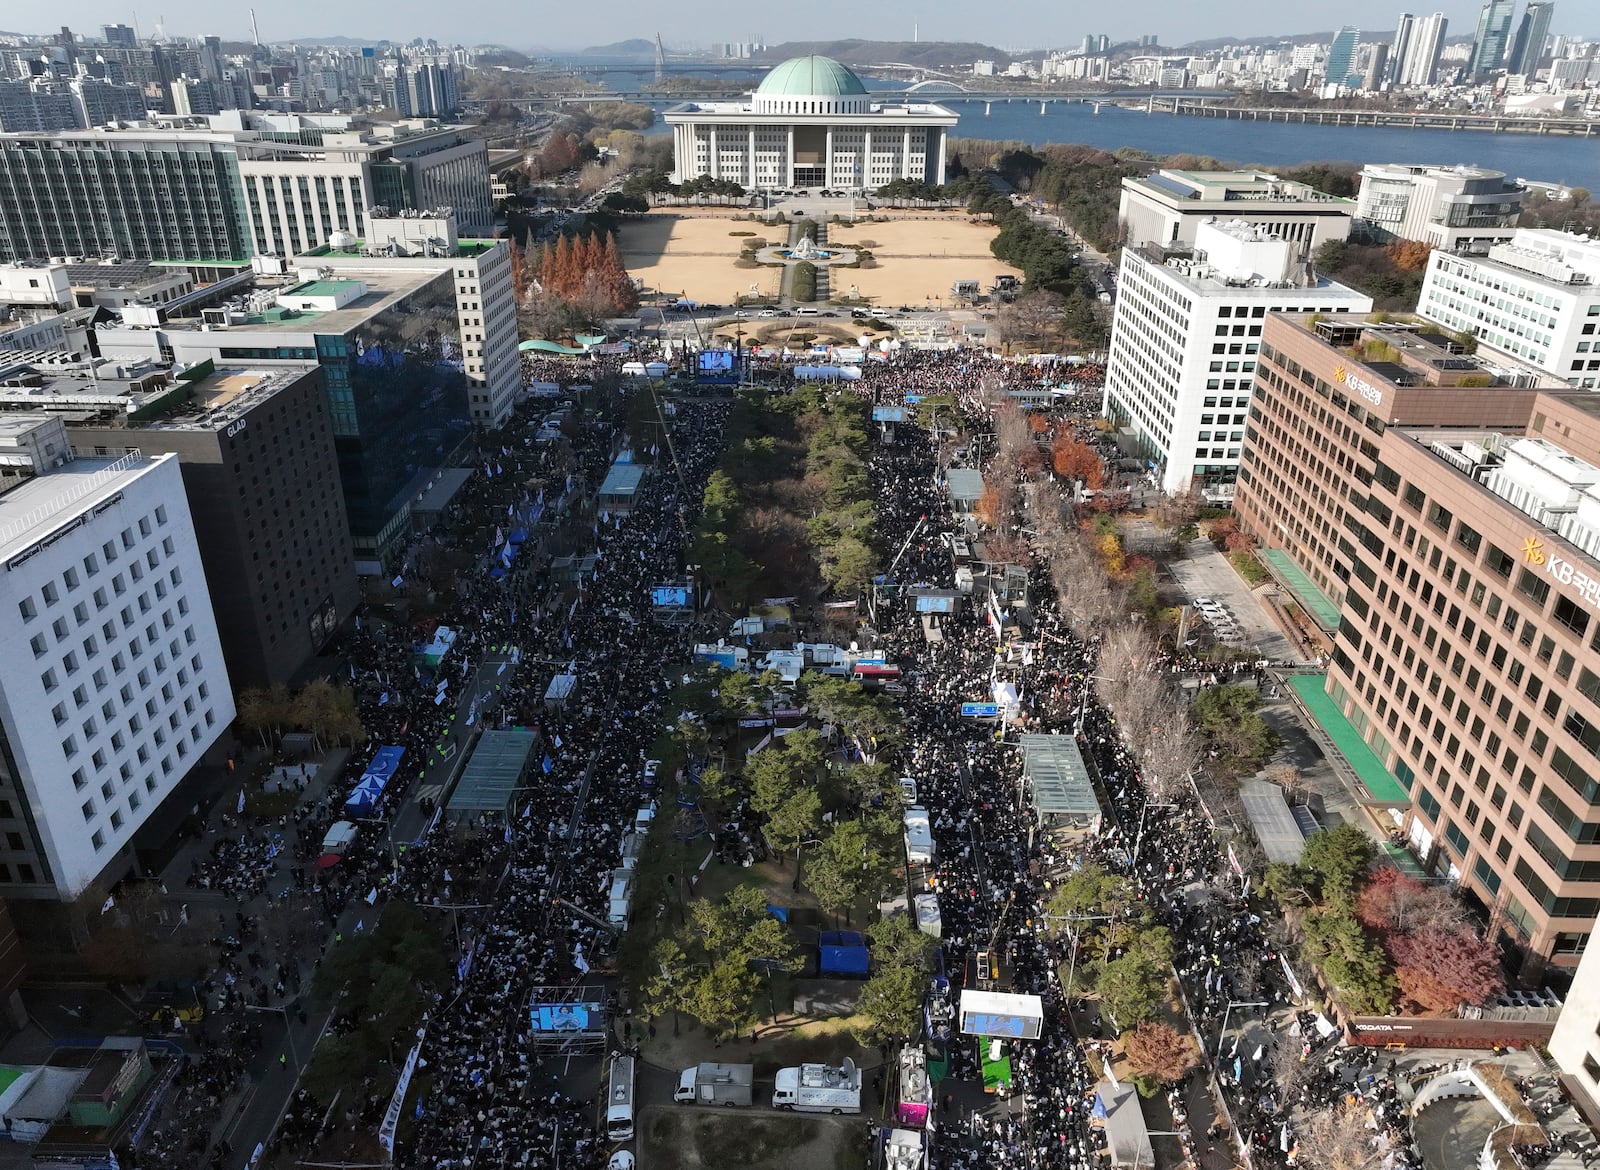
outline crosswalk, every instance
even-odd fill
[[[445,788],[445,784],[425,784],[417,787],[414,791],[413,796],[416,801],[429,800],[437,804],[443,796]]]

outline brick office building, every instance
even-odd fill
[[[1587,945],[1600,904],[1600,625],[1592,616],[1600,603],[1600,399],[1540,387],[1541,378],[1507,359],[1458,355],[1410,329],[1311,325],[1307,317],[1269,320],[1236,507],[1249,530],[1327,590],[1341,617],[1325,684],[1328,697],[1392,778],[1396,820],[1424,866],[1456,882],[1519,947],[1522,979],[1560,981]]]

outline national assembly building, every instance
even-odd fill
[[[663,117],[674,131],[674,183],[705,176],[735,182],[750,190],[801,188],[873,190],[900,178],[937,185],[944,183],[946,135],[960,118],[945,106],[908,100],[887,100],[869,95],[860,78],[843,64],[821,55],[790,59],[774,67],[747,100],[690,102],[668,110]]]

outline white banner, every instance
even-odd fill
[[[399,1119],[408,1087],[419,1057],[422,1041],[421,1037],[412,1048],[404,1065],[378,1134],[378,1140],[388,1154],[393,1155],[395,1137]]]

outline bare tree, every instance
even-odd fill
[[[1300,1098],[1303,1092],[1310,1084],[1319,1070],[1319,1063],[1303,1056],[1300,1045],[1288,1036],[1274,1039],[1267,1056],[1273,1083],[1281,1105],[1293,1106]]]
[[[1299,1152],[1297,1163],[1323,1170],[1377,1170],[1384,1162],[1384,1148],[1374,1129],[1370,1112],[1366,1107],[1342,1103],[1310,1113],[1294,1126]]]

